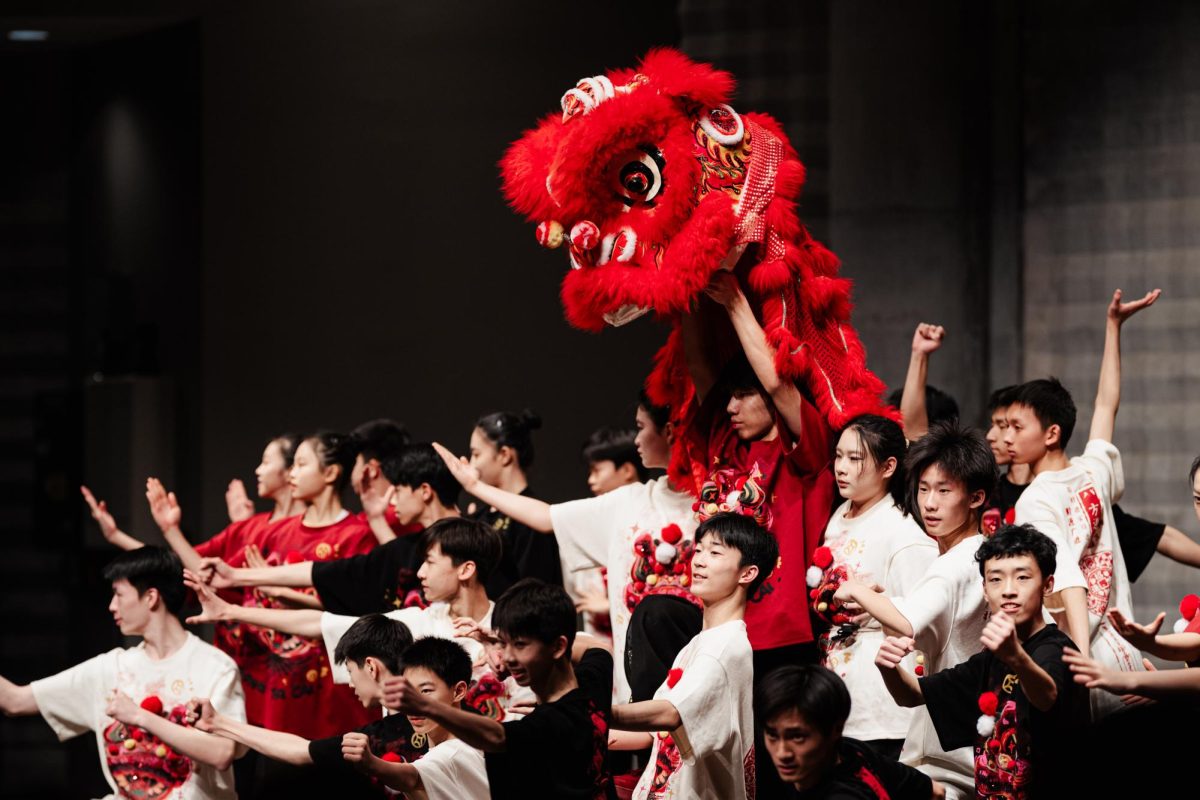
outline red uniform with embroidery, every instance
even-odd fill
[[[245,675],[261,671],[267,652],[256,635],[246,636],[246,627],[239,623],[220,622],[215,625],[214,645],[234,659],[243,676],[243,689],[246,696],[247,721],[256,725],[262,725],[262,692],[252,692]],[[231,524],[207,541],[196,546],[197,553],[203,557],[219,557],[233,567],[245,566],[245,548],[252,543],[262,547],[265,540],[275,528],[290,520],[286,518],[272,522],[270,512],[265,512]],[[254,589],[230,589],[217,592],[225,601],[239,605],[258,605],[253,596]]]
[[[699,411],[687,437],[690,462],[709,465],[709,474],[695,506],[699,521],[722,512],[742,513],[753,518],[774,535],[779,547],[779,564],[748,604],[745,617],[750,642],[755,651],[809,642],[814,640],[809,614],[806,573],[831,514],[835,487],[831,468],[832,435],[822,415],[807,400],[803,400],[803,437],[795,445],[783,422],[778,422],[779,437],[771,441],[743,442],[729,424],[722,397],[710,395]]]
[[[261,662],[251,662],[251,672],[243,672],[248,708],[260,704],[263,727],[292,733],[310,739],[321,739],[358,728],[377,718],[378,712],[365,709],[348,686],[340,686],[333,683],[324,646],[321,640],[284,634],[272,630],[246,626],[246,637],[256,637],[265,654]],[[369,527],[354,516],[348,515],[340,521],[324,527],[311,527],[302,523],[302,516],[292,517],[273,528],[260,544],[269,563],[273,565],[296,562],[334,560],[369,552],[377,542]],[[249,596],[256,605],[276,607],[276,602],[255,591]]]

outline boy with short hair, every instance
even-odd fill
[[[963,662],[976,652],[985,619],[985,605],[973,555],[984,540],[980,532],[981,515],[998,477],[998,469],[986,442],[978,432],[939,424],[911,445],[905,458],[907,510],[937,542],[940,553],[919,583],[904,598],[889,598],[854,578],[843,583],[834,595],[837,600],[856,603],[896,634],[914,639],[920,654],[919,670],[929,675]],[[942,749],[927,713],[917,713],[902,748],[901,761],[918,769],[946,786],[947,798],[967,798],[974,787],[971,748]]]
[[[636,431],[605,426],[598,429],[589,436],[582,449],[583,459],[588,466],[588,486],[593,495],[601,495],[625,485],[647,480],[648,473],[639,456],[636,444]]]
[[[774,569],[780,553],[775,538],[752,520],[739,514],[723,513],[712,516],[696,529],[696,550],[692,559],[692,591],[704,604],[703,629],[678,653],[666,680],[652,700],[615,706],[611,720],[614,728],[655,733],[650,760],[634,792],[634,798],[669,797],[735,800],[752,797],[755,773],[752,689],[754,682],[753,657],[744,619],[747,603]]]
[[[262,586],[315,587],[326,610],[334,613],[356,615],[401,608],[405,602],[402,589],[404,571],[413,569],[414,540],[406,535],[381,545],[363,555],[327,562],[300,562],[260,568],[232,568],[219,559],[204,559],[205,578],[217,589],[239,586]],[[416,523],[427,529],[437,520],[460,517],[456,503],[461,487],[430,444],[412,444],[403,447],[394,462],[384,464],[384,470],[394,487],[392,501],[399,523],[406,525]]]
[[[1034,477],[1016,505],[1016,522],[1031,524],[1053,539],[1060,553],[1055,581],[1058,595],[1051,610],[1085,656],[1093,649],[1099,661],[1124,671],[1142,670],[1141,655],[1112,628],[1105,615],[1113,607],[1132,618],[1130,586],[1111,508],[1125,490],[1120,453],[1111,442],[1120,398],[1120,332],[1124,321],[1159,298],[1159,289],[1134,302],[1123,303],[1121,290],[1115,292],[1107,310],[1105,344],[1088,444],[1082,456],[1068,460],[1065,449],[1075,425],[1075,406],[1069,392],[1054,378],[1030,381],[1021,386],[1007,412],[1008,428],[1003,439],[1014,464],[1029,464]],[[1092,695],[1093,713],[1097,718],[1120,708],[1120,702],[1098,691]]]
[[[385,472],[384,465],[394,460],[411,440],[406,426],[389,419],[374,419],[360,425],[350,432],[351,447],[356,454],[350,478],[351,487],[360,500],[363,509],[358,516],[368,523],[380,544],[420,531],[420,527],[414,523],[405,525],[400,522],[391,503],[393,484]]]
[[[411,800],[482,800],[490,795],[483,753],[465,744],[428,717],[408,716],[416,736],[424,737],[429,746],[428,755],[412,763],[395,763],[374,755],[369,736],[360,732],[347,733],[342,739],[342,752],[345,759]],[[461,709],[471,680],[471,659],[460,645],[443,638],[429,637],[417,641],[404,651],[402,675],[413,688],[433,702]]]
[[[197,728],[253,749],[275,760],[295,765],[315,765],[319,768],[287,776],[289,783],[304,789],[304,796],[317,796],[319,788],[336,789],[340,797],[367,792],[378,795],[364,782],[354,781],[345,769],[341,749],[343,735],[312,740],[287,732],[255,726],[215,710],[208,698],[198,697],[193,715]],[[383,681],[400,673],[403,655],[414,639],[405,625],[374,613],[357,620],[342,639],[330,662],[347,666],[354,692],[365,708],[377,708],[383,703]],[[375,752],[410,762],[420,758],[427,748],[415,743],[412,727],[403,715],[389,715],[358,729],[357,733],[370,741]],[[285,787],[272,784],[272,789],[282,791]]]
[[[985,648],[961,664],[920,679],[901,667],[901,661],[915,646],[911,637],[889,637],[875,659],[892,696],[903,706],[926,705],[945,750],[974,745],[975,786],[977,797],[1001,795],[1016,800],[1069,797],[1077,780],[1064,765],[1076,763],[1072,743],[1089,722],[1087,693],[1074,682],[1062,655],[1072,640],[1043,618],[1043,600],[1054,591],[1056,544],[1030,525],[1006,526],[981,544],[975,554],[991,616],[979,640]]]
[[[927,800],[944,797],[944,788],[919,771],[881,756],[865,743],[842,735],[851,707],[851,697],[843,680],[833,671],[814,665],[795,665],[778,668],[757,682],[755,689],[754,712],[763,729],[765,746],[782,781],[794,790],[794,796],[839,800],[877,800],[881,796],[902,800]]]
[[[387,701],[406,714],[430,718],[467,744],[484,751],[491,797],[588,798],[615,797],[606,766],[612,675],[612,655],[584,635],[576,636],[575,608],[563,588],[532,579],[522,579],[507,590],[497,602],[492,616],[505,666],[518,683],[531,689],[538,700],[535,709],[522,719],[503,723],[427,699],[405,678],[394,679],[387,685]]]
[[[115,797],[133,796],[147,786],[162,786],[163,793],[192,798],[236,798],[231,763],[235,755],[235,744],[186,725],[187,707],[193,692],[203,692],[232,719],[245,719],[241,679],[232,659],[185,630],[176,615],[185,601],[180,560],[172,552],[151,545],[118,554],[104,569],[104,578],[112,583],[113,596],[108,608],[123,635],[143,637],[139,645],[126,649],[114,649],[50,677],[19,687],[0,676],[0,708],[7,716],[41,714],[61,741],[93,730],[99,748],[102,768]]]

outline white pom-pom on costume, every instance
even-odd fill
[[[986,737],[991,735],[994,730],[995,724],[995,720],[993,716],[981,715],[977,721],[976,729],[979,735]]]
[[[699,118],[699,124],[706,134],[715,141],[727,147],[732,147],[741,143],[745,132],[743,120],[728,104],[722,104],[717,107],[726,110],[736,122],[737,127],[733,133],[727,134],[717,129],[710,119],[707,112]]]
[[[806,573],[806,583],[808,587],[815,588],[820,585],[823,578],[823,571],[821,568],[814,565],[809,567]]]
[[[661,564],[665,565],[670,563],[677,555],[677,551],[673,544],[666,542],[662,542],[657,547],[655,553],[656,560]]]
[[[1188,620],[1184,618],[1180,618],[1174,623],[1173,630],[1176,634],[1184,633],[1189,624]]]

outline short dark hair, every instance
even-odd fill
[[[183,583],[183,567],[177,555],[171,551],[157,546],[148,545],[137,549],[123,552],[114,557],[103,569],[103,577],[106,581],[113,582],[123,579],[128,581],[137,591],[140,597],[152,588],[156,589],[168,612],[176,616],[183,607],[186,597],[186,590]]]
[[[405,652],[413,643],[413,637],[408,626],[381,613],[373,613],[361,617],[355,621],[337,643],[334,652],[334,663],[340,665],[350,660],[361,668],[368,657],[377,658],[392,674],[399,675]]]
[[[1009,385],[995,390],[990,394],[987,401],[985,410],[989,416],[998,409],[1002,408],[1006,408],[1012,404],[1020,385]]]
[[[999,470],[989,445],[978,430],[961,428],[945,423],[932,425],[927,434],[910,444],[905,459],[906,483],[905,501],[909,515],[920,520],[919,486],[923,473],[930,467],[936,465],[952,479],[964,484],[967,494],[982,490],[985,495],[983,507],[987,506],[999,479]]]
[[[721,370],[715,384],[730,395],[753,391],[758,393],[765,399],[769,400],[770,396],[766,391],[745,355],[740,354],[730,359]]]
[[[905,476],[904,469],[904,459],[907,447],[907,441],[900,425],[892,419],[876,415],[862,415],[851,420],[844,430],[852,429],[856,431],[863,446],[876,465],[881,467],[888,458],[896,458],[896,469],[887,483],[888,491],[898,508],[904,509]]]
[[[930,425],[940,422],[957,423],[960,415],[959,407],[956,400],[949,394],[930,384],[926,384],[925,393],[926,412],[927,420]],[[897,388],[888,397],[888,404],[899,408],[903,395],[903,388]]]
[[[400,485],[414,489],[423,484],[429,485],[442,505],[450,507],[456,506],[461,487],[443,460],[429,443],[417,443],[402,446],[394,457],[382,462],[381,468],[387,480],[394,485]]]
[[[1011,404],[1028,407],[1045,430],[1052,425],[1058,425],[1060,429],[1059,447],[1065,450],[1073,432],[1076,421],[1076,407],[1070,392],[1054,377],[1028,381],[1017,388]]]
[[[1200,471],[1200,454],[1193,461],[1190,467],[1189,474],[1189,484],[1194,485],[1195,477],[1198,471]]]
[[[355,428],[350,435],[351,440],[350,445],[356,456],[361,455],[364,461],[377,460],[381,464],[386,460],[395,456],[402,447],[410,443],[410,436],[405,426],[390,419],[376,419],[364,423]]]
[[[646,471],[641,461],[635,441],[637,435],[636,431],[605,426],[594,431],[583,444],[582,451],[583,460],[590,465],[610,460],[618,468],[625,464],[633,465],[640,480],[646,480]]]
[[[644,388],[639,391],[639,404],[646,412],[654,423],[657,429],[660,430],[670,421],[670,407],[666,406],[658,405],[652,402],[647,391]]]
[[[754,598],[759,588],[775,568],[779,557],[778,544],[773,535],[746,516],[737,513],[723,512],[712,516],[700,524],[695,531],[695,540],[698,544],[705,535],[710,535],[718,542],[739,551],[739,567],[744,568],[751,565],[758,566],[758,574],[747,587],[747,598]]]
[[[439,546],[442,553],[450,558],[456,567],[468,561],[475,564],[479,582],[485,582],[500,561],[503,550],[503,542],[500,533],[482,521],[460,517],[440,519],[422,532],[418,552],[425,554],[435,543]]]
[[[566,637],[568,649],[573,645],[576,631],[576,610],[573,602],[561,586],[548,584],[534,578],[524,578],[513,584],[495,603],[492,617],[494,629],[510,638],[528,637],[552,646],[561,637]]]
[[[1009,558],[1026,554],[1034,558],[1044,579],[1053,575],[1056,570],[1057,546],[1049,537],[1028,523],[1019,525],[1003,525],[992,536],[985,539],[980,545],[975,554],[981,576],[985,575],[985,568],[987,560]]]
[[[340,493],[348,484],[357,453],[354,448],[350,435],[327,430],[322,430],[305,437],[303,441],[310,443],[316,453],[322,468],[337,465],[340,469],[334,484],[334,490]]]
[[[426,637],[417,640],[404,651],[402,669],[415,668],[427,669],[452,688],[461,681],[470,685],[472,676],[472,660],[463,647],[458,643],[448,639],[436,637]]]
[[[531,434],[542,426],[542,419],[536,412],[526,409],[518,413],[504,412],[495,412],[483,415],[477,420],[475,425],[496,448],[510,447],[516,452],[519,466],[523,469],[527,469],[532,465],[534,458],[534,448]]]
[[[809,725],[827,737],[845,724],[850,712],[851,697],[843,681],[834,671],[818,665],[805,664],[783,666],[775,669],[758,681],[754,688],[754,717],[763,725],[792,710],[797,711]]]

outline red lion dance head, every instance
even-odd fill
[[[719,268],[737,269],[757,306],[782,376],[803,382],[832,427],[839,428],[859,413],[882,413],[882,383],[866,369],[863,347],[849,323],[850,282],[837,276],[838,259],[810,236],[797,217],[795,205],[806,173],[779,124],[766,115],[736,112],[728,103],[735,84],[730,75],[669,49],[651,50],[637,70],[620,70],[582,80],[562,96],[561,111],[549,115],[510,147],[501,164],[505,194],[512,206],[537,225],[538,242],[550,248],[566,245],[572,269],[563,281],[562,297],[568,322],[588,331],[625,323],[650,311],[671,318],[687,311]],[[677,420],[684,415],[693,397],[677,332],[660,352],[647,384],[652,400],[670,406]],[[690,474],[685,464],[675,463],[671,472],[678,477]]]

